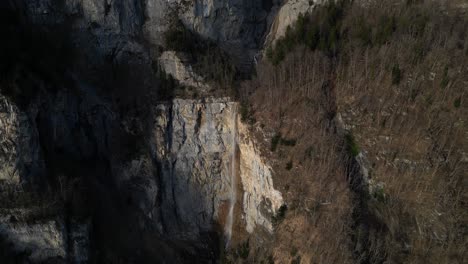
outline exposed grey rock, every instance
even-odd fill
[[[146,0],[145,10],[146,20],[143,26],[143,31],[147,39],[154,45],[164,46],[164,32],[169,28],[170,24],[177,16],[176,6],[178,1],[174,0],[167,1],[155,0]]]
[[[182,60],[174,51],[166,51],[159,57],[159,62],[164,72],[173,76],[175,80],[179,81],[180,84],[197,88],[203,93],[205,93],[211,88],[204,81],[202,77],[198,75],[193,71],[191,66],[187,62]]]
[[[75,44],[81,47],[83,53],[87,53],[87,47],[92,47],[89,56],[91,60],[102,60],[109,56],[114,56],[116,52],[127,52],[142,54],[138,45],[149,43],[151,48],[157,46],[164,46],[164,33],[174,21],[180,19],[187,28],[204,38],[215,42],[231,55],[238,66],[242,69],[250,69],[253,59],[262,47],[267,32],[275,16],[280,4],[281,0],[255,0],[251,1],[235,0],[208,0],[198,1],[176,0],[149,0],[145,1],[133,0],[67,0],[63,2],[48,0],[44,1],[32,0],[24,0],[26,4],[27,16],[36,24],[48,27],[70,25],[72,29],[70,33]],[[144,61],[149,59],[148,55],[144,55],[148,58],[140,58]],[[135,42],[139,44],[126,45]]]
[[[84,264],[89,263],[90,257],[91,244],[90,239],[90,232],[91,225],[89,219],[85,222],[80,222],[72,219],[71,227],[71,231],[69,235],[70,237],[69,241],[71,242],[71,258],[73,263],[80,264]]]
[[[161,208],[163,223],[168,233],[178,236],[187,237],[197,237],[200,232],[212,230],[215,221],[222,222],[221,207],[228,204],[231,185],[231,176],[232,148],[236,148],[236,143],[232,141],[232,133],[236,133],[234,129],[236,120],[235,103],[224,99],[208,99],[207,101],[185,100],[176,99],[170,104],[157,106],[156,128],[153,134],[155,142],[155,155],[161,167],[163,195]]]
[[[41,150],[39,144],[38,134],[34,123],[25,112],[19,110],[17,106],[8,99],[0,94],[0,180],[4,180],[8,183],[18,184],[33,178],[40,178],[43,174],[45,168]]]
[[[62,161],[72,159],[80,160],[98,155],[107,155],[106,140],[109,129],[105,127],[113,117],[101,101],[86,88],[82,87],[85,97],[81,98],[72,93],[61,91],[55,95],[47,94],[38,97],[30,103],[27,109],[19,109],[14,102],[0,94],[0,151],[1,192],[15,192],[15,199],[20,199],[24,196],[28,197],[29,189],[25,189],[24,185],[32,185],[37,192],[41,190],[41,186],[48,186],[48,180],[55,167],[59,166]],[[42,215],[42,209],[28,204],[22,205],[21,200],[11,201],[22,208],[11,208],[10,203],[2,200],[0,208],[0,236],[10,245],[13,252],[27,256],[28,260],[37,263],[48,260],[52,260],[75,263],[87,263],[90,248],[89,241],[90,223],[73,220],[67,225],[63,215],[64,209],[60,208],[56,211],[57,215]],[[58,148],[61,152],[59,156],[54,156],[55,162],[46,164],[46,156],[54,153]],[[46,206],[54,206],[58,201],[52,201]],[[2,198],[9,199],[6,193]]]
[[[287,28],[293,25],[297,20],[300,14],[306,14],[312,11],[316,4],[319,4],[327,0],[287,0],[283,5],[278,12],[272,25],[269,34],[268,32],[267,43],[274,43],[281,37],[285,36]]]
[[[0,220],[0,234],[13,244],[13,250],[19,253],[26,252],[30,253],[29,259],[35,262],[39,262],[54,258],[66,259],[66,240],[63,221],[57,221],[51,220],[43,223],[29,224],[21,223],[17,224],[13,223],[9,223],[9,219],[2,217]]]
[[[60,263],[74,263],[79,264],[84,263],[88,263],[90,251],[89,235],[90,223],[72,220],[68,230],[63,218],[59,216],[55,218],[38,219],[37,221],[27,223],[17,220],[20,216],[30,213],[27,209],[14,210],[6,214],[3,211],[0,217],[0,236],[8,242],[12,250],[18,254],[26,255],[28,260],[34,263],[40,263],[51,260],[60,261]],[[67,251],[70,243],[71,252]]]
[[[243,208],[246,225],[246,229],[249,233],[253,232],[256,226],[262,226],[273,233],[273,226],[271,221],[272,217],[276,214],[278,209],[284,204],[282,196],[280,192],[274,189],[272,174],[272,170],[267,161],[262,158],[259,151],[256,147],[255,140],[250,134],[248,127],[239,121],[239,138],[240,160],[240,173],[244,192],[243,197]]]
[[[219,44],[235,58],[240,65],[248,64],[260,48],[279,1],[227,1],[101,0],[68,0],[64,1],[14,0],[24,3],[25,17],[38,29],[53,33],[56,29],[65,27],[66,37],[75,49],[79,46],[79,58],[69,67],[75,83],[52,92],[40,87],[25,109],[20,109],[10,100],[0,95],[0,179],[14,185],[38,181],[47,186],[57,177],[68,173],[79,179],[90,179],[92,189],[107,192],[101,196],[117,204],[119,199],[132,201],[123,209],[117,206],[108,210],[121,210],[119,214],[138,215],[132,229],[166,239],[176,244],[180,241],[201,241],[202,233],[214,231],[215,225],[228,223],[229,212],[236,200],[233,195],[244,197],[242,204],[234,205],[243,211],[247,231],[252,232],[258,225],[272,231],[270,219],[282,202],[281,195],[273,188],[271,169],[261,157],[237,115],[237,103],[225,98],[197,100],[176,100],[152,106],[154,111],[143,113],[117,113],[116,107],[93,85],[83,82],[82,78],[101,85],[117,67],[126,63],[133,71],[142,72],[134,86],[151,86],[153,56],[159,52],[153,46],[162,45],[162,34],[167,28],[167,15],[175,14],[192,31]],[[72,259],[77,263],[85,263],[89,258],[89,242],[90,224],[73,221],[68,225],[61,215],[31,222],[21,221],[11,224],[9,216],[1,212],[1,231],[18,251],[32,251],[31,260],[35,262],[50,259]],[[171,52],[165,52],[160,59],[166,70],[182,83],[204,90],[208,89],[201,76],[197,76],[184,61]],[[143,146],[131,156],[120,155],[118,145],[122,135],[130,135],[141,140]],[[243,140],[237,142],[238,132]],[[106,201],[98,201],[104,207]]]
[[[271,217],[283,203],[281,194],[273,188],[271,169],[259,155],[245,125],[237,118],[237,103],[223,98],[202,100],[184,100],[176,99],[171,104],[157,106],[157,118],[155,130],[153,134],[155,138],[155,155],[162,169],[163,197],[161,206],[164,225],[170,233],[196,236],[197,232],[211,229],[214,222],[224,222],[222,211],[228,205],[232,183],[231,174],[235,173],[241,180],[243,194],[243,209],[247,232],[252,232],[257,224],[272,232]],[[232,169],[233,148],[239,149],[239,160],[233,173]],[[239,133],[239,140],[233,141],[233,133]],[[271,213],[264,215],[263,209]]]
[[[256,0],[251,1],[235,0],[210,0],[196,1],[176,0],[168,1],[148,0],[146,7],[147,20],[144,27],[144,31],[153,44],[164,45],[164,39],[161,33],[166,31],[170,22],[175,18],[179,18],[188,29],[198,34],[204,38],[211,40],[217,43],[234,58],[235,63],[242,69],[250,69],[251,65],[256,54],[262,47],[265,35],[275,15],[281,1],[275,0],[268,1]]]

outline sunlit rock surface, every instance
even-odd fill
[[[163,222],[166,228],[174,233],[179,233],[185,230],[189,233],[210,229],[214,222],[224,223],[232,185],[231,174],[235,173],[241,180],[242,187],[238,196],[243,197],[243,204],[239,205],[243,210],[247,231],[252,232],[256,225],[261,225],[272,232],[271,217],[282,204],[282,198],[280,193],[274,189],[271,174],[271,169],[259,155],[249,134],[246,126],[242,124],[237,116],[237,103],[231,101],[226,98],[200,100],[185,100],[177,99],[170,103],[157,106],[158,113],[154,135],[156,144],[155,153],[162,171],[163,193],[162,206]],[[232,148],[239,149],[234,161],[232,159]],[[233,162],[237,162],[234,173],[231,166]],[[233,141],[232,133],[238,134],[236,141]]]
[[[277,40],[285,35],[288,27],[293,25],[297,20],[300,14],[305,14],[312,11],[315,5],[325,1],[326,0],[287,0],[281,7],[278,12],[272,25],[269,33],[267,39],[267,41],[274,44]]]
[[[257,225],[265,227],[268,231],[272,232],[273,228],[271,220],[277,211],[283,204],[283,199],[281,193],[274,188],[272,176],[272,169],[265,160],[261,157],[260,153],[256,147],[254,140],[245,124],[239,122],[239,138],[240,160],[240,173],[244,192],[243,197],[243,210],[245,215],[246,225],[246,229],[249,233],[253,232]]]

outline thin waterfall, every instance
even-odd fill
[[[231,180],[230,182],[231,186],[230,191],[229,206],[229,210],[226,221],[225,230],[226,243],[226,247],[228,247],[231,240],[234,214],[234,209],[236,201],[237,182],[236,179],[236,161],[237,139],[237,104],[234,103],[233,108],[232,116],[233,120],[233,128],[231,132],[231,147],[230,176]]]

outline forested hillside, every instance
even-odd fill
[[[286,198],[288,208],[283,219],[277,223],[277,231],[270,254],[281,263],[412,263],[466,263],[467,231],[467,130],[468,54],[467,13],[456,2],[422,1],[336,1],[317,7],[310,13],[301,15],[295,24],[287,29],[285,36],[272,43],[266,48],[264,61],[257,66],[257,77],[243,85],[244,119],[250,120],[259,137],[269,138],[263,145],[264,152],[274,161],[275,178]]]

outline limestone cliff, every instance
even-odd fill
[[[220,0],[187,1],[183,0],[166,1],[151,0],[147,2],[146,9],[147,19],[144,27],[144,31],[153,43],[163,44],[163,33],[168,27],[170,22],[176,18],[180,19],[187,28],[203,37],[214,41],[226,50],[236,61],[239,65],[250,64],[256,54],[262,47],[266,32],[272,22],[281,2],[277,0],[262,1],[258,0],[251,1],[231,0],[226,1]]]
[[[174,52],[164,50],[164,32],[168,29],[169,16],[181,20],[185,27],[222,48],[242,67],[250,63],[261,48],[266,33],[281,1],[167,1],[157,0],[139,1],[45,0],[10,0],[3,3],[16,12],[11,39],[24,43],[23,34],[38,34],[13,54],[6,66],[11,68],[10,77],[0,83],[0,245],[6,244],[9,253],[25,262],[85,263],[90,262],[105,263],[126,260],[137,263],[146,260],[180,262],[196,255],[198,263],[217,259],[218,239],[231,240],[233,230],[244,230],[250,234],[261,228],[273,233],[272,218],[283,203],[281,195],[274,187],[271,168],[258,151],[246,125],[238,117],[238,103],[228,98],[176,99],[161,100],[157,92],[161,85],[154,71],[157,62],[182,85],[196,87],[206,97],[210,92],[203,76],[195,74],[185,60]],[[54,43],[66,52],[48,55]],[[154,253],[155,244],[159,252]]]
[[[185,235],[211,229],[214,222],[226,226],[229,217],[228,210],[229,204],[232,200],[232,188],[243,200],[241,205],[235,205],[243,210],[242,215],[245,220],[247,232],[253,232],[256,225],[263,226],[272,232],[272,227],[269,219],[282,204],[281,194],[274,189],[269,166],[264,162],[257,152],[245,126],[237,116],[237,103],[233,102],[226,98],[218,99],[194,100],[181,100],[177,99],[168,104],[161,104],[156,107],[156,128],[154,133],[156,158],[162,171],[163,195],[161,208],[163,213],[163,222],[170,233],[180,233],[186,230]],[[237,186],[235,179],[240,177],[242,186]]]
[[[241,228],[251,233],[260,227],[272,232],[271,218],[283,203],[281,194],[274,189],[271,169],[256,150],[254,140],[249,134],[247,126],[243,124],[237,114],[237,103],[227,98],[211,98],[196,100],[180,99],[154,104],[150,119],[155,121],[147,142],[149,151],[125,160],[119,155],[111,155],[106,146],[106,139],[112,141],[119,135],[101,125],[112,126],[116,116],[107,109],[105,104],[94,97],[83,87],[83,97],[80,104],[69,94],[62,93],[39,104],[32,104],[27,112],[20,110],[6,98],[2,98],[2,155],[3,162],[0,167],[3,180],[11,186],[19,186],[20,182],[28,182],[31,177],[37,181],[40,174],[50,174],[52,169],[67,173],[59,164],[51,164],[51,159],[57,159],[57,148],[61,149],[61,160],[71,166],[70,159],[79,164],[88,158],[107,157],[113,172],[107,176],[116,184],[123,197],[130,196],[132,203],[130,211],[141,213],[141,230],[157,229],[155,235],[159,234],[170,240],[199,241],[203,246],[205,233],[218,232],[230,240],[233,222],[242,224]],[[33,250],[29,260],[35,261],[53,258],[66,259],[73,255],[78,259],[86,259],[89,251],[87,240],[89,235],[89,223],[84,226],[81,222],[65,223],[61,213],[42,215],[36,224],[27,224],[12,210],[5,207],[1,212],[2,233],[15,247],[15,251]],[[95,112],[88,119],[84,113]],[[128,121],[119,120],[124,128]],[[24,168],[29,168],[30,173],[24,173]],[[88,134],[95,129],[101,132]],[[31,125],[27,120],[36,120]],[[45,204],[49,211],[51,204]],[[32,219],[39,219],[36,213]],[[35,234],[28,237],[24,233]],[[20,222],[14,224],[13,218]],[[77,143],[79,147],[71,147]]]
[[[262,157],[255,144],[255,139],[251,136],[248,126],[239,121],[239,138],[240,160],[240,170],[242,185],[244,191],[243,198],[243,208],[246,224],[246,230],[251,234],[257,225],[265,227],[269,232],[273,232],[273,228],[271,220],[278,210],[283,204],[283,199],[281,193],[273,188],[272,169],[266,161]]]
[[[41,151],[39,145],[38,133],[34,127],[33,121],[29,119],[27,114],[19,110],[17,106],[0,94],[0,181],[4,181],[10,183],[17,184],[28,179],[40,178],[44,171],[44,164]]]
[[[159,59],[160,64],[165,73],[169,74],[175,78],[181,85],[198,88],[202,93],[206,93],[210,88],[204,81],[203,77],[200,76],[195,73],[188,62],[183,60],[182,58],[173,51],[167,51],[162,53]]]
[[[286,33],[287,28],[293,25],[297,20],[300,14],[305,14],[312,11],[316,4],[324,3],[324,0],[288,0],[281,7],[278,12],[272,25],[269,34],[268,32],[267,42],[274,43],[281,37],[283,37]]]

